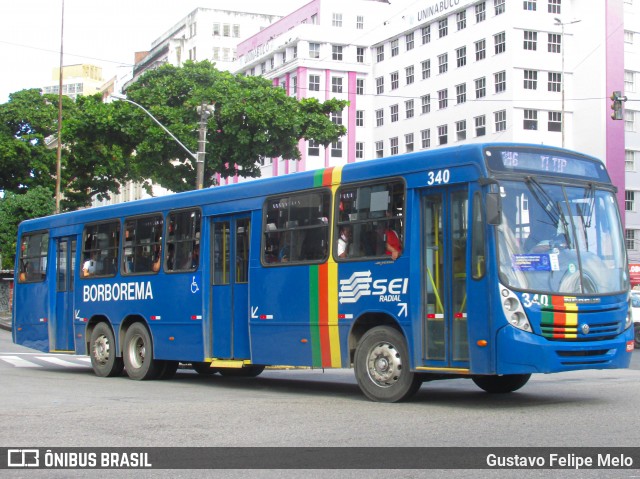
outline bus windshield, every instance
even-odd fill
[[[497,231],[500,281],[506,286],[520,290],[531,290],[556,294],[593,294],[620,292],[628,288],[628,279],[626,271],[626,258],[615,196],[609,191],[597,189],[592,185],[584,186],[566,186],[540,182],[530,175],[523,181],[501,181],[502,219]]]

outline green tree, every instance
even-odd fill
[[[10,192],[6,192],[4,198],[0,199],[0,253],[2,256],[2,269],[13,269],[16,249],[17,231],[19,223],[24,220],[49,215],[53,213],[55,208],[55,203],[52,192],[49,189],[39,186],[28,189],[24,194],[17,194]]]
[[[281,157],[294,160],[300,159],[299,139],[312,139],[324,145],[337,141],[346,131],[345,127],[332,122],[328,115],[342,111],[349,102],[333,99],[322,102],[312,98],[298,100],[287,95],[283,88],[274,87],[272,82],[261,77],[239,76],[217,70],[209,61],[188,62],[181,68],[168,65],[147,72],[127,90],[127,97],[146,108],[192,152],[197,152],[198,105],[215,103],[215,112],[208,120],[204,187],[214,185],[216,172],[225,177],[237,174],[247,177],[260,177],[259,161],[263,158]],[[137,139],[135,169],[131,176],[146,176],[174,192],[194,189],[196,174],[196,162],[141,110],[121,101],[116,108],[130,112],[120,116],[123,120],[128,116],[133,125],[126,130]]]

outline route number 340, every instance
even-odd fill
[[[431,186],[436,185],[447,184],[450,180],[450,172],[447,168],[443,170],[428,171],[428,178],[427,185]]]

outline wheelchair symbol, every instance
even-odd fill
[[[199,287],[195,276],[193,276],[192,279],[191,288],[191,292],[194,294],[198,292],[199,291]]]

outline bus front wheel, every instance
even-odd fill
[[[514,374],[512,375],[500,375],[478,376],[471,377],[472,379],[477,386],[489,393],[498,394],[509,393],[518,390],[526,384],[530,378],[531,374]]]
[[[150,334],[145,326],[140,323],[134,323],[128,329],[125,336],[123,351],[123,357],[126,372],[131,379],[138,380],[156,379],[162,372],[164,363],[153,358],[153,347]]]
[[[418,390],[422,382],[420,376],[410,371],[408,350],[405,340],[402,334],[394,328],[386,326],[380,326],[367,331],[359,342],[355,352],[354,363],[355,374],[359,387],[366,396],[373,401],[386,402],[397,402],[408,398]]]
[[[96,375],[100,377],[111,377],[119,375],[123,372],[124,364],[122,358],[117,357],[114,335],[110,327],[106,323],[102,322],[96,325],[93,330],[90,337],[90,354],[92,367]]]

